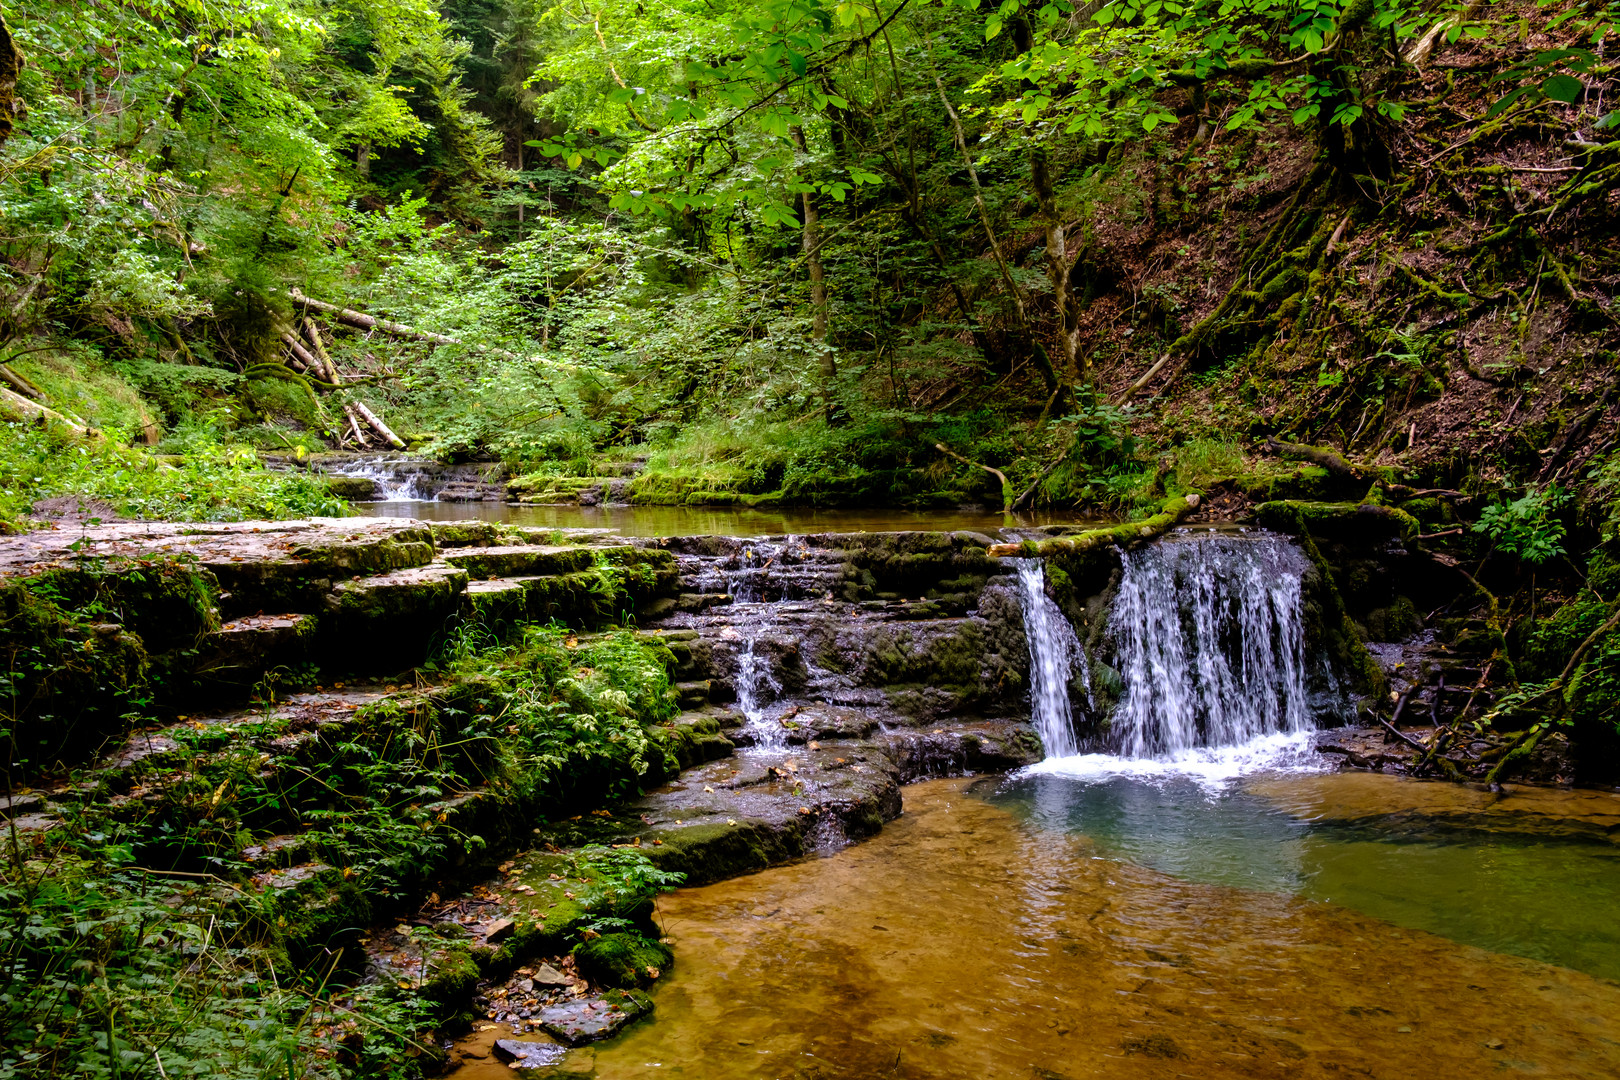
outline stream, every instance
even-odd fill
[[[1105,631],[1081,636],[1049,595],[1039,560],[1008,561],[1029,651],[1029,713],[1047,758],[1009,775],[927,780],[904,788],[904,814],[874,837],[842,851],[663,897],[659,912],[678,959],[653,990],[657,1013],[611,1042],[569,1051],[541,1076],[754,1078],[913,1077],[1469,1077],[1485,1071],[1559,1077],[1620,1075],[1620,947],[1613,897],[1620,894],[1620,793],[1516,786],[1506,794],[1374,773],[1336,771],[1310,747],[1315,718],[1343,715],[1349,699],[1323,660],[1310,656],[1303,627],[1305,558],[1289,538],[1251,533],[1172,537],[1124,555]],[[738,610],[715,609],[716,632],[747,641],[737,691],[757,738],[743,754],[771,751],[770,720],[755,702],[771,677],[749,629],[795,608],[775,548],[749,551],[720,580]],[[460,1080],[511,1076],[491,1053],[503,1025],[482,1024],[457,1046]],[[1098,726],[1097,671],[1113,682],[1112,720]]]
[[[1457,939],[1490,936],[1489,913],[1572,875],[1575,882],[1543,898],[1533,918],[1518,917],[1514,940],[1601,973],[1615,971],[1612,899],[1620,868],[1608,841],[1469,829],[1449,830],[1446,844],[1347,826],[1370,810],[1415,821],[1477,800],[1386,777],[1321,775],[1257,781],[1217,800],[1213,822],[1183,832],[1206,798],[1197,785],[983,778],[929,781],[906,788],[906,814],[873,839],[834,855],[664,897],[659,910],[679,960],[654,993],[658,1012],[615,1042],[569,1052],[559,1070],[605,1078],[656,1077],[1268,1077],[1298,1076],[1467,1077],[1486,1071],[1541,1076],[1611,1076],[1620,1071],[1620,987],[1589,972],[1485,950]],[[1620,801],[1577,796],[1562,808],[1534,798],[1523,814],[1547,827],[1613,824]],[[1423,902],[1378,899],[1393,871],[1413,875]],[[512,1075],[503,1064],[471,1058],[455,1075],[468,1080]],[[485,1052],[501,1029],[493,1024],[462,1046],[463,1055]],[[1074,827],[1094,810],[1111,819],[1091,834]],[[1532,874],[1504,896],[1493,887],[1518,873]],[[1408,927],[1438,922],[1452,938]]]

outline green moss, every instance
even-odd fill
[[[579,972],[591,982],[620,989],[631,989],[649,984],[669,969],[674,959],[672,951],[662,944],[633,933],[611,933],[583,942],[572,951]]]
[[[1255,520],[1264,527],[1291,533],[1310,532],[1315,535],[1358,542],[1374,542],[1391,537],[1406,538],[1420,531],[1419,523],[1412,515],[1402,510],[1369,502],[1322,502],[1299,500],[1279,500],[1262,504],[1254,509]]]

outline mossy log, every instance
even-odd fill
[[[1159,536],[1176,525],[1200,505],[1200,496],[1195,494],[1165,500],[1158,513],[1145,519],[1085,531],[1075,535],[1039,541],[1026,540],[1018,544],[1007,543],[991,545],[985,552],[989,557],[1047,557],[1057,554],[1081,553],[1105,547],[1128,546]]]
[[[1324,468],[1334,475],[1346,479],[1363,479],[1366,474],[1362,469],[1350,463],[1340,454],[1332,449],[1284,442],[1269,438],[1261,447],[1264,452],[1291,460],[1306,461]]]
[[[1393,535],[1405,539],[1423,531],[1416,518],[1402,510],[1372,502],[1315,502],[1299,500],[1279,500],[1262,504],[1254,509],[1255,519],[1263,527],[1296,534],[1308,531],[1312,534],[1354,539],[1373,540]]]
[[[0,387],[0,417],[25,422],[32,421],[58,423],[83,437],[96,435],[83,425],[41,404],[5,387]]]

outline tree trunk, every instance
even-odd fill
[[[356,146],[355,155],[356,173],[362,181],[369,182],[370,174],[370,142],[361,142]]]
[[[964,162],[972,186],[974,202],[992,254],[1014,307],[1018,322],[1029,348],[1031,358],[1041,374],[1048,393],[1061,391],[1062,384],[1043,345],[1036,339],[1031,328],[1021,294],[1011,274],[992,226],[977,172],[965,142],[965,137],[958,114],[949,101],[941,79],[936,74],[935,81],[939,96],[951,123],[955,143]]]
[[[351,403],[354,410],[375,432],[396,449],[404,449],[406,444],[390,429],[364,404],[357,401]]]
[[[836,359],[826,344],[828,329],[828,300],[824,269],[820,253],[821,232],[815,199],[812,192],[806,191],[801,196],[803,220],[802,231],[802,249],[806,256],[811,283],[812,337],[817,346],[820,373],[826,387],[837,375]],[[796,125],[791,128],[791,135],[801,154],[809,155],[803,128]],[[802,182],[809,183],[801,170],[800,177]]]
[[[1031,181],[1045,232],[1045,247],[1059,333],[1064,377],[1071,385],[1090,375],[1085,361],[1077,355],[1074,321],[1075,317],[1069,295],[1070,267],[1067,255],[1065,230],[1057,212],[1047,153],[1044,148],[1036,147],[1030,153]]]

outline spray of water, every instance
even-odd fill
[[[745,716],[744,730],[752,737],[754,748],[767,752],[784,752],[787,748],[787,731],[782,724],[766,715],[766,708],[781,691],[781,684],[773,672],[769,656],[759,651],[759,642],[772,621],[772,606],[762,602],[766,572],[780,554],[781,544],[755,543],[743,549],[736,568],[726,571],[726,586],[732,600],[731,609],[737,616],[734,626],[742,642],[736,653],[738,667],[735,682],[738,706]]]
[[[1032,719],[1046,749],[1046,760],[1030,770],[1093,780],[1116,776],[1185,776],[1215,786],[1259,768],[1318,768],[1308,746],[1311,723],[1305,684],[1301,583],[1309,562],[1288,538],[1261,534],[1174,537],[1121,556],[1123,571],[1107,629],[1124,692],[1113,713],[1107,737],[1116,753],[1079,754],[1069,687],[1072,674],[1088,672],[1089,663],[1065,616],[1046,594],[1044,566],[1038,559],[1016,559],[1031,666]]]

